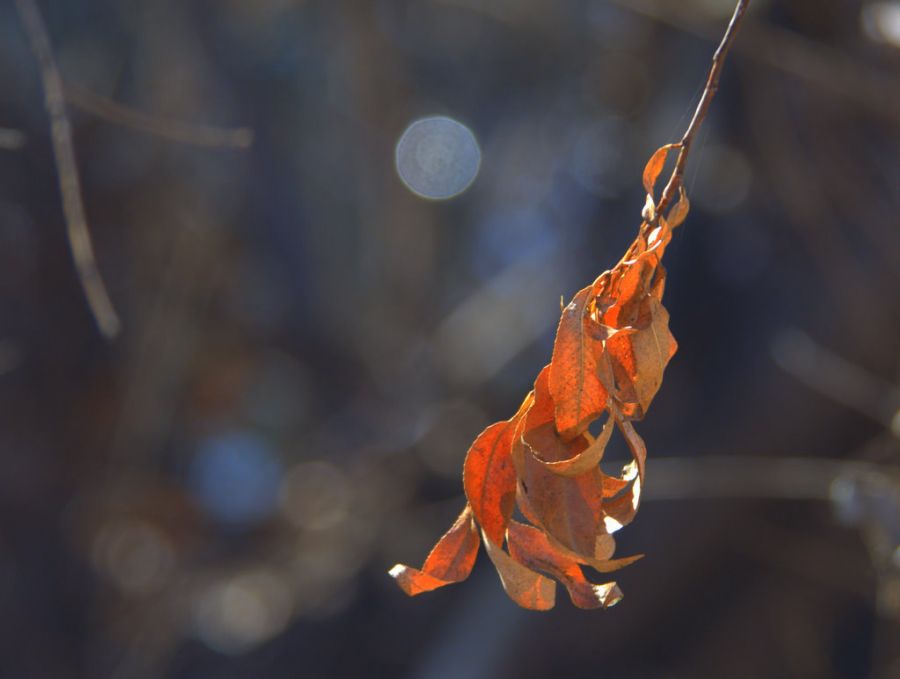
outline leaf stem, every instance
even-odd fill
[[[722,39],[713,57],[705,88],[692,118],[679,144],[680,148],[672,175],[663,191],[656,213],[662,215],[671,203],[682,184],[682,178],[692,143],[699,128],[706,116],[712,100],[718,89],[719,78],[726,58],[751,0],[738,0],[733,15]]]

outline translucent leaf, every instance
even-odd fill
[[[450,529],[441,538],[429,554],[422,568],[417,569],[401,564],[396,565],[388,572],[406,594],[413,596],[464,580],[469,576],[476,560],[479,543],[479,535],[473,519],[471,508],[467,505]]]

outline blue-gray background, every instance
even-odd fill
[[[866,460],[897,465],[898,449],[888,423],[896,410],[900,321],[900,117],[896,3],[756,1],[686,172],[693,211],[667,253],[667,303],[680,347],[641,432],[650,447],[646,505],[619,541],[621,555],[644,551],[648,557],[617,575],[626,599],[611,611],[580,612],[563,596],[550,614],[521,612],[506,599],[483,553],[469,582],[414,599],[405,598],[385,574],[397,560],[417,565],[462,506],[460,471],[467,445],[486,424],[510,416],[549,356],[560,302],[615,262],[634,235],[643,203],[640,170],[656,146],[677,140],[687,123],[732,3],[716,0],[664,3],[591,0],[190,0],[40,2],[65,81],[158,119],[253,129],[251,148],[199,148],[134,130],[70,105],[76,153],[98,261],[125,330],[112,344],[99,337],[82,297],[68,251],[39,77],[12,2],[0,7],[0,320],[0,675],[4,677],[629,677],[867,677],[897,671],[898,559],[882,559],[896,547],[896,489],[869,503],[764,498],[782,480],[787,496],[804,483],[767,462],[789,457]],[[409,123],[429,115],[445,115],[472,129],[482,153],[479,175],[466,192],[447,201],[425,201],[407,189],[395,169],[395,145]],[[654,483],[654,459],[677,458],[676,468],[709,485],[720,482],[723,456],[741,456],[762,471],[690,499],[685,485]]]

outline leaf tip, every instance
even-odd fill
[[[616,605],[625,597],[615,581],[601,585],[594,585],[593,589],[598,600],[604,608],[609,608]]]

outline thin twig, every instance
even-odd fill
[[[733,44],[734,39],[742,21],[750,0],[738,0],[732,18],[718,47],[712,59],[712,63],[703,93],[692,118],[679,144],[680,149],[672,175],[664,189],[657,210],[657,214],[664,214],[666,209],[671,203],[682,184],[682,178],[691,146],[696,133],[706,116],[713,98],[718,89],[719,78],[728,52]]]
[[[786,328],[774,337],[770,345],[770,352],[775,361],[783,370],[819,393],[889,428],[900,411],[900,388],[869,373],[864,369],[819,345],[810,336],[795,328]]]
[[[68,83],[64,84],[64,94],[69,103],[85,111],[108,121],[130,128],[185,144],[204,147],[219,147],[243,149],[249,148],[253,141],[253,130],[244,127],[224,128],[155,117],[90,91],[80,86]]]
[[[745,35],[735,49],[749,59],[807,82],[822,92],[857,104],[869,113],[896,125],[900,117],[900,91],[895,77],[861,63],[844,52],[809,39],[791,30],[757,22],[743,29]],[[692,21],[686,12],[679,11],[679,4],[657,0],[609,0],[620,7],[701,39],[713,41],[719,34],[708,29],[707,25]]]
[[[50,119],[52,144],[56,165],[69,243],[78,276],[90,309],[101,333],[108,338],[116,337],[120,329],[120,321],[113,307],[97,266],[82,200],[80,183],[71,135],[71,126],[66,113],[62,81],[55,62],[47,30],[39,10],[34,0],[16,0],[17,8],[32,51],[39,65],[46,109]]]

